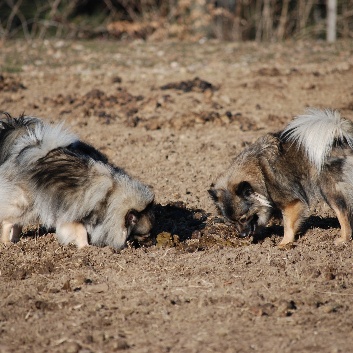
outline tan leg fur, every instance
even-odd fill
[[[282,212],[283,213],[284,231],[284,236],[282,240],[279,245],[280,247],[292,242],[295,240],[295,236],[301,224],[302,220],[302,216],[306,208],[304,204],[300,201],[296,200],[287,205]]]
[[[352,232],[352,230],[349,219],[348,214],[343,212],[338,208],[334,206],[332,206],[332,208],[335,212],[336,214],[341,227],[341,237],[337,239],[336,239],[335,243],[336,245],[347,242],[351,240]]]

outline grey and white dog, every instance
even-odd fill
[[[304,115],[297,116],[282,132],[266,134],[251,145],[244,149],[234,160],[232,164],[216,181],[211,187],[209,192],[219,211],[229,220],[234,223],[240,235],[244,237],[254,233],[266,225],[275,210],[280,210],[283,216],[284,226],[284,236],[280,244],[282,246],[295,240],[295,236],[303,221],[309,214],[311,205],[320,199],[325,201],[334,210],[341,225],[341,237],[337,239],[337,243],[345,242],[351,239],[353,226],[353,122],[343,118],[337,111],[310,109]]]
[[[23,225],[38,223],[48,227],[55,227],[58,240],[61,244],[75,243],[79,248],[90,244],[101,246],[107,245],[119,249],[123,247],[130,236],[146,236],[150,233],[154,220],[153,209],[154,195],[150,188],[128,175],[125,171],[108,163],[106,156],[91,146],[81,141],[61,124],[53,125],[36,118],[23,116],[18,118],[13,118],[7,115],[7,119],[0,120],[0,220],[3,226],[2,235],[2,242],[16,241]]]

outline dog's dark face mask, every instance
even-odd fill
[[[129,230],[130,238],[138,240],[142,240],[148,237],[154,224],[155,219],[154,212],[154,204],[152,203],[146,207],[147,208],[140,212],[138,212],[135,210],[130,210],[125,218],[125,227]]]
[[[219,213],[234,224],[240,237],[246,237],[255,233],[258,227],[266,225],[270,216],[271,211],[270,210],[271,206],[269,201],[263,196],[254,191],[250,183],[246,181],[242,181],[230,190],[226,189],[218,189],[212,188],[208,191],[214,201]]]

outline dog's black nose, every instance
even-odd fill
[[[247,231],[243,231],[239,233],[239,237],[241,238],[245,238],[245,237],[249,236],[250,233],[249,230],[245,230]]]

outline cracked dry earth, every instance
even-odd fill
[[[111,352],[316,352],[350,352],[353,346],[353,243],[334,246],[334,241],[339,235],[339,224],[326,205],[317,205],[294,246],[281,250],[277,246],[283,233],[282,224],[273,222],[261,239],[238,239],[233,228],[218,217],[207,193],[209,185],[243,147],[265,133],[282,129],[294,115],[302,113],[307,106],[339,109],[346,118],[353,119],[353,43],[348,41],[329,45],[323,42],[289,42],[284,44],[228,43],[133,42],[129,43],[97,41],[86,42],[52,41],[26,43],[15,41],[0,44],[0,109],[17,115],[23,112],[55,122],[64,121],[79,136],[104,152],[114,163],[153,187],[156,195],[156,225],[151,239],[142,244],[133,243],[119,253],[109,248],[92,247],[79,250],[72,246],[60,247],[53,234],[34,226],[15,245],[0,247],[0,352],[66,352],[70,353]]]

